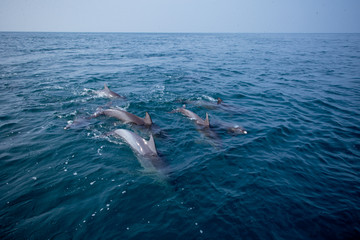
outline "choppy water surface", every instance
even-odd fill
[[[360,235],[360,34],[109,34],[73,33],[0,33],[0,184],[1,189],[0,208],[0,239],[357,239]],[[119,128],[125,128],[137,133],[147,140],[152,132],[160,155],[172,172],[166,179],[140,165],[139,158],[121,139],[110,137],[108,133]],[[87,118],[100,107],[122,108],[143,118],[147,110],[156,126],[152,130],[123,124],[115,119],[104,116],[84,121],[67,130],[63,128],[74,120]],[[208,112],[211,126],[211,134],[202,131],[195,126],[194,122],[179,113],[169,113],[185,103],[187,108],[203,118]],[[104,83],[127,99],[109,99],[97,92],[103,88]],[[249,134],[234,134],[226,128],[237,125],[244,128]],[[219,96],[224,102],[220,107],[215,103]]]

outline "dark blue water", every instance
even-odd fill
[[[123,34],[61,33],[0,33],[0,188],[0,239],[360,239],[360,34]],[[157,173],[143,168],[137,155],[122,141],[106,134],[118,128],[126,128],[149,140],[150,131],[144,128],[123,124],[115,119],[104,117],[88,120],[65,131],[66,124],[89,117],[99,106],[121,108],[143,117],[148,111],[156,127],[154,135],[159,154],[172,171],[168,179],[161,178]],[[208,112],[213,135],[209,137],[195,126],[194,122],[179,113],[168,113],[184,104],[203,119]],[[126,100],[106,98],[97,92],[105,83],[114,91],[125,96]],[[237,125],[245,129],[249,134],[232,134],[225,127]],[[216,106],[218,96],[224,101],[224,105]]]

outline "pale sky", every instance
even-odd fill
[[[62,32],[204,32],[277,33],[337,33],[360,32],[360,0],[0,0],[0,31],[39,31]]]

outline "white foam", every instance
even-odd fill
[[[128,107],[129,109],[130,103],[129,102],[127,103],[126,104],[124,107],[116,106],[113,108],[118,109],[123,111],[127,111]]]
[[[57,85],[54,85],[50,86],[45,86],[44,89],[57,89],[61,90],[65,88],[64,87]]]
[[[102,156],[101,149],[100,147],[97,151],[98,155]]]
[[[83,92],[80,93],[81,96],[88,95],[89,93],[93,93],[97,92],[91,89],[85,88],[84,87]]]
[[[85,99],[88,100],[92,98],[109,98],[109,94],[108,94],[102,90],[96,90],[85,88],[84,88],[82,92],[78,95],[83,96],[92,95],[89,99]]]
[[[57,115],[57,117],[61,119],[64,118],[75,116],[77,115],[77,111],[76,110],[72,112],[67,114]],[[69,124],[69,121],[68,122]]]
[[[165,86],[160,84],[156,84],[155,86],[154,84],[153,90],[152,88],[151,92],[158,91],[162,92],[163,93],[165,89]]]
[[[101,91],[96,92],[95,90],[95,92],[96,96],[100,98],[107,98],[108,96],[109,95]]]
[[[202,98],[210,101],[216,102],[217,100],[211,97],[206,95],[202,95]]]

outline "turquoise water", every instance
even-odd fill
[[[4,33],[0,34],[0,184],[1,189],[0,212],[0,239],[355,239],[360,237],[360,34],[132,34],[102,33]],[[156,172],[143,168],[140,158],[120,139],[108,136],[109,132],[122,127],[135,132],[147,140],[153,133],[160,157],[171,170],[170,176],[163,178]],[[156,127],[149,129],[123,124],[115,119],[104,117],[86,120],[70,129],[63,128],[76,120],[86,119],[100,107],[122,108],[143,118],[148,111]],[[169,113],[185,103],[187,108],[203,118],[208,112],[212,131],[211,136],[199,130],[191,120],[179,113]],[[98,92],[105,83],[114,91],[126,97],[126,100],[106,98]],[[232,134],[226,127],[241,126],[248,134]],[[215,104],[219,96],[224,102],[220,107]]]

